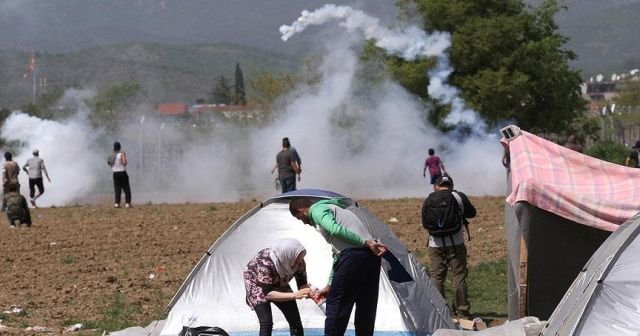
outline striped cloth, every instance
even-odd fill
[[[628,219],[640,211],[640,169],[627,167],[607,162],[582,154],[526,132],[522,130],[522,134],[508,143],[511,160],[512,193],[507,197],[507,202],[512,205],[520,201],[525,201],[540,208],[578,223],[613,232]]]

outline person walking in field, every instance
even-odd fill
[[[20,172],[20,167],[16,162],[12,160],[12,153],[7,151],[4,155],[6,161],[3,165],[3,177],[2,181],[3,183],[3,193],[7,193],[8,189],[12,184],[17,186],[16,190],[19,190],[20,186],[18,176]]]
[[[120,142],[115,142],[113,148],[113,152],[109,157],[107,163],[111,168],[113,173],[113,177],[115,197],[114,207],[119,209],[121,200],[121,194],[124,190],[125,196],[125,208],[131,208],[131,192],[129,178],[126,169],[128,163],[126,153],[122,151]]]
[[[451,270],[452,282],[454,295],[453,302],[453,311],[458,318],[465,319],[470,319],[470,304],[468,298],[468,291],[466,279],[468,275],[467,256],[467,251],[464,241],[464,229],[468,232],[466,219],[476,217],[476,210],[464,193],[454,190],[452,177],[444,175],[437,179],[435,185],[435,192],[431,193],[425,200],[422,207],[422,226],[429,231],[428,243],[429,267],[429,276],[440,293],[445,297],[444,284],[448,271]]]
[[[426,177],[426,173],[427,169],[429,170],[430,180],[430,184],[434,186],[434,192],[435,190],[435,184],[436,180],[444,174],[446,174],[445,168],[442,161],[439,156],[435,155],[435,151],[433,148],[429,148],[428,152],[429,156],[425,160],[423,171],[423,177]]]
[[[271,171],[271,175],[277,170],[280,183],[281,191],[283,193],[296,190],[296,174],[298,177],[298,181],[300,181],[301,170],[297,160],[300,160],[298,153],[290,150],[291,146],[288,138],[282,138],[282,149],[276,156],[276,163]]]
[[[49,176],[46,168],[43,159],[39,157],[39,150],[37,149],[32,150],[33,157],[28,160],[23,167],[23,170],[28,174],[29,180],[29,190],[30,202],[32,206],[36,207],[36,199],[43,195],[45,190],[43,180],[43,172],[50,184],[51,180]],[[39,188],[38,189],[38,193],[36,195],[35,187]]]

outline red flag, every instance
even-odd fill
[[[35,56],[32,56],[31,58],[27,72],[23,75],[23,79],[25,79],[29,78],[29,77],[35,69]]]

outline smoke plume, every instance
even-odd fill
[[[288,137],[301,156],[303,174],[297,188],[316,188],[330,190],[356,198],[424,197],[432,190],[428,177],[423,179],[422,172],[428,148],[434,148],[443,161],[457,188],[471,195],[499,195],[504,193],[504,170],[500,164],[501,150],[497,137],[487,133],[483,121],[458,98],[458,90],[446,83],[451,70],[446,53],[450,45],[449,34],[442,32],[428,34],[415,27],[393,30],[381,26],[377,19],[348,7],[328,5],[314,12],[306,12],[290,26],[280,27],[283,39],[291,38],[309,26],[337,21],[349,33],[324,42],[327,49],[317,69],[319,81],[302,85],[283,100],[282,109],[275,112],[277,119],[265,125],[233,122],[219,116],[205,122],[169,119],[157,116],[148,103],[130,111],[131,117],[122,121],[116,135],[91,127],[87,117],[90,113],[84,102],[94,94],[88,90],[69,90],[60,104],[77,111],[72,118],[55,121],[38,119],[15,111],[0,130],[2,138],[11,142],[17,162],[22,166],[34,148],[38,148],[52,179],[39,203],[46,206],[100,201],[111,203],[112,196],[111,171],[105,162],[114,141],[120,141],[128,157],[134,203],[234,201],[240,199],[264,199],[277,193],[271,172],[283,137]],[[462,123],[474,130],[465,137],[455,137],[440,132],[426,122],[424,104],[392,80],[370,83],[362,79],[362,66],[358,52],[365,39],[375,39],[377,46],[392,54],[410,60],[425,57],[435,57],[439,63],[430,74],[429,92],[434,98],[451,105],[453,109],[447,120],[454,125]],[[25,173],[21,175],[22,193],[27,194]]]

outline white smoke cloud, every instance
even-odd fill
[[[128,156],[134,203],[234,201],[240,199],[263,199],[277,193],[273,186],[275,176],[270,174],[283,137],[289,137],[301,155],[303,172],[298,188],[317,188],[331,190],[357,198],[424,197],[432,188],[421,173],[428,148],[435,148],[456,182],[457,188],[471,195],[499,195],[504,193],[504,171],[500,163],[502,151],[496,136],[484,134],[482,122],[473,111],[466,109],[455,88],[447,84],[446,78],[451,72],[445,53],[450,44],[448,33],[427,34],[413,26],[398,32],[381,27],[376,19],[349,8],[328,5],[315,12],[307,12],[291,26],[282,26],[283,36],[292,37],[310,25],[337,20],[351,33],[331,40],[319,69],[321,81],[312,87],[299,88],[289,100],[276,121],[266,126],[241,126],[221,119],[206,127],[154,117],[146,105],[128,112],[138,116],[124,122],[116,137],[107,138],[106,133],[91,128],[87,122],[88,110],[84,103],[93,93],[88,90],[69,90],[61,104],[76,110],[75,116],[67,120],[55,121],[43,120],[20,113],[11,114],[0,131],[3,139],[20,143],[14,154],[21,167],[34,149],[38,147],[53,180],[38,203],[44,206],[112,199],[111,173],[105,162],[113,141],[120,140]],[[453,106],[450,123],[464,122],[480,129],[467,138],[450,138],[424,122],[424,105],[396,83],[387,81],[363,94],[358,88],[359,57],[353,48],[362,42],[362,34],[367,38],[375,38],[379,47],[406,58],[437,57],[440,65],[430,74],[431,84],[429,91],[434,97]],[[22,173],[21,179],[23,195],[27,193],[27,179]]]
[[[44,159],[47,170],[52,182],[44,181],[45,187],[45,194],[38,200],[38,204],[43,206],[56,205],[65,205],[77,202],[84,203],[87,195],[94,191],[98,178],[96,172],[105,165],[104,160],[99,160],[91,148],[97,136],[96,132],[88,127],[81,118],[67,121],[57,121],[45,120],[19,112],[15,112],[9,116],[0,130],[3,140],[20,142],[19,152],[14,153],[14,159],[22,168],[30,156],[33,149],[39,149],[40,157]],[[72,99],[81,102],[82,98],[92,94],[87,91],[69,90],[63,100]],[[24,195],[28,195],[28,176],[23,170],[19,176],[21,187],[21,191]],[[79,113],[86,113],[86,107],[81,103],[76,108]]]
[[[410,26],[400,30],[391,30],[380,25],[379,20],[347,6],[337,6],[330,3],[313,12],[303,11],[300,17],[291,25],[284,25],[279,28],[284,42],[312,25],[321,25],[333,20],[340,20],[340,25],[344,27],[351,32],[360,31],[366,39],[372,39],[376,41],[375,45],[385,50],[390,54],[397,55],[409,61],[419,58],[436,56],[438,62],[434,70],[429,72],[430,83],[428,90],[432,97],[446,104],[451,104],[452,110],[450,116],[444,121],[452,125],[466,123],[479,133],[484,133],[486,126],[474,111],[466,108],[456,88],[447,84],[447,79],[453,70],[450,66],[445,52],[451,45],[449,33],[437,31],[429,34],[415,26]]]
[[[300,98],[289,106],[288,115],[292,115],[283,129],[293,130],[303,129],[300,135],[303,139],[313,135],[313,140],[304,145],[322,158],[315,165],[325,163],[325,170],[332,166],[338,171],[310,182],[314,184],[327,184],[331,189],[344,190],[361,197],[392,197],[424,195],[428,188],[419,177],[428,147],[443,149],[438,154],[443,158],[458,187],[474,195],[495,195],[504,193],[504,171],[500,165],[501,149],[496,136],[486,133],[486,126],[474,111],[467,109],[456,88],[446,83],[451,71],[446,52],[450,45],[449,33],[437,32],[428,34],[416,27],[409,27],[402,30],[391,30],[380,26],[378,20],[368,16],[362,12],[345,6],[326,5],[314,12],[304,11],[292,25],[279,27],[283,40],[287,40],[312,25],[320,25],[332,21],[337,21],[350,32],[363,34],[365,39],[376,39],[376,45],[391,54],[412,60],[422,57],[436,57],[439,63],[430,73],[430,85],[428,89],[431,96],[444,103],[451,104],[452,110],[445,121],[453,125],[463,123],[474,130],[468,139],[452,139],[432,128],[426,127],[419,116],[423,108],[406,92],[394,84],[388,84],[387,89],[373,110],[367,111],[366,118],[376,120],[379,127],[368,130],[369,136],[362,151],[352,157],[341,155],[340,150],[335,148],[335,141],[324,142],[335,137],[330,134],[315,134],[321,130],[326,129],[322,123],[313,131],[303,125],[303,120],[313,120],[314,125],[324,118],[330,119],[334,106],[352,104],[353,97],[313,94]],[[338,73],[343,77],[354,77],[353,69],[345,66],[357,57],[332,44],[326,63],[332,64],[326,68],[343,66]],[[322,87],[332,87],[334,75],[325,71]],[[331,157],[340,159],[331,161]]]

